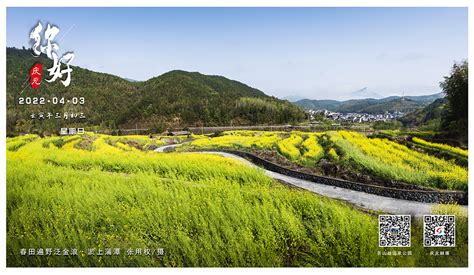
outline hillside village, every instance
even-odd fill
[[[317,116],[322,116],[327,119],[342,122],[362,123],[365,122],[388,121],[403,117],[406,114],[398,111],[394,112],[387,112],[383,114],[356,113],[346,113],[336,112],[325,110],[307,110],[311,121],[315,121]]]

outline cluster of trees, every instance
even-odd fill
[[[468,129],[468,61],[464,61],[459,63],[455,63],[452,68],[450,76],[444,76],[444,81],[440,83],[440,85],[448,101],[446,110],[443,114],[442,119],[441,128],[455,136],[460,136],[467,141]]]
[[[404,127],[415,127],[421,130],[440,131],[439,138],[456,139],[462,144],[467,144],[468,130],[468,61],[462,61],[453,65],[450,74],[444,77],[444,81],[440,82],[440,87],[443,91],[444,97],[436,100],[424,108],[408,114],[399,120],[402,122]]]
[[[300,108],[292,104],[289,104],[284,101],[278,101],[270,99],[244,97],[238,99],[236,102],[235,117],[238,117],[252,124],[262,124],[275,123],[279,124],[288,123],[294,123],[305,119],[305,114],[301,112]]]

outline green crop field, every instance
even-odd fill
[[[449,248],[452,257],[437,257],[428,255],[431,250],[423,248],[421,220],[414,220],[412,227],[412,247],[396,249],[411,252],[413,256],[383,256],[379,255],[377,214],[361,211],[348,204],[289,187],[270,179],[259,169],[249,167],[235,160],[216,155],[196,153],[159,153],[145,150],[151,145],[161,145],[161,140],[147,137],[116,137],[89,134],[79,137],[54,137],[40,138],[32,135],[7,139],[7,266],[467,266],[467,217],[456,216],[456,248]],[[257,135],[241,135],[242,146],[255,143],[262,148],[273,148],[273,144],[280,142],[279,151],[307,165],[314,164],[327,153],[339,158],[333,147],[327,152],[319,143],[320,137],[316,134],[302,136],[296,133],[282,137],[263,132]],[[21,249],[50,248],[54,251],[52,256],[36,256],[20,255]],[[127,250],[136,248],[156,250],[161,247],[164,255],[128,255]],[[55,250],[78,248],[78,255],[54,256]],[[452,213],[460,210],[455,206],[440,206],[433,210],[437,213]],[[120,255],[96,255],[109,248],[120,248]],[[193,146],[207,146],[212,139],[199,137]],[[88,256],[89,249],[94,249],[95,255]],[[454,182],[453,187],[462,186]]]

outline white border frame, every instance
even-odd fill
[[[58,7],[145,7],[149,6],[166,7],[248,7],[353,7],[469,7],[468,14],[468,27],[469,31],[468,46],[469,61],[473,48],[473,13],[472,8],[474,1],[466,0],[358,0],[275,0],[271,1],[265,0],[162,0],[155,1],[145,0],[107,0],[103,1],[91,0],[44,0],[40,1],[26,0],[0,0],[0,48],[6,49],[6,7],[37,7],[41,6]],[[6,268],[6,140],[5,136],[6,130],[6,50],[0,50],[0,89],[1,93],[0,124],[0,154],[2,154],[0,169],[1,180],[0,189],[1,196],[0,209],[1,216],[0,237],[0,265],[4,272],[13,273],[28,273],[32,272],[44,274],[61,274],[72,271],[84,274],[91,272],[98,272],[110,274],[115,273],[135,272],[154,273],[158,272],[166,274],[176,273],[219,274],[223,272],[231,274],[239,274],[243,271],[256,272],[267,274],[296,272],[294,268],[249,268],[245,269],[235,268],[228,268],[224,270],[220,268],[195,268],[155,269],[151,268],[141,269],[82,268],[74,269],[54,268]],[[469,268],[428,268],[424,269],[402,268],[384,268],[383,271],[377,268],[362,268],[358,269],[350,268],[300,268],[296,271],[305,274],[313,274],[321,272],[336,274],[354,274],[355,271],[370,274],[378,274],[382,271],[388,275],[402,272],[415,273],[425,272],[430,274],[463,273],[472,273],[474,257],[472,237],[469,246]],[[469,181],[472,185],[474,175],[472,162],[469,162]],[[469,128],[474,127],[474,111],[469,113]],[[470,88],[469,104],[472,109],[474,98],[472,88]],[[473,236],[474,221],[470,218],[469,225],[469,233]],[[469,86],[473,87],[474,77],[470,77]],[[472,135],[469,135],[469,143],[474,144]],[[473,210],[469,208],[469,216]]]

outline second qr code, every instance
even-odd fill
[[[425,247],[455,247],[455,219],[454,215],[424,215],[424,222],[423,239]]]

